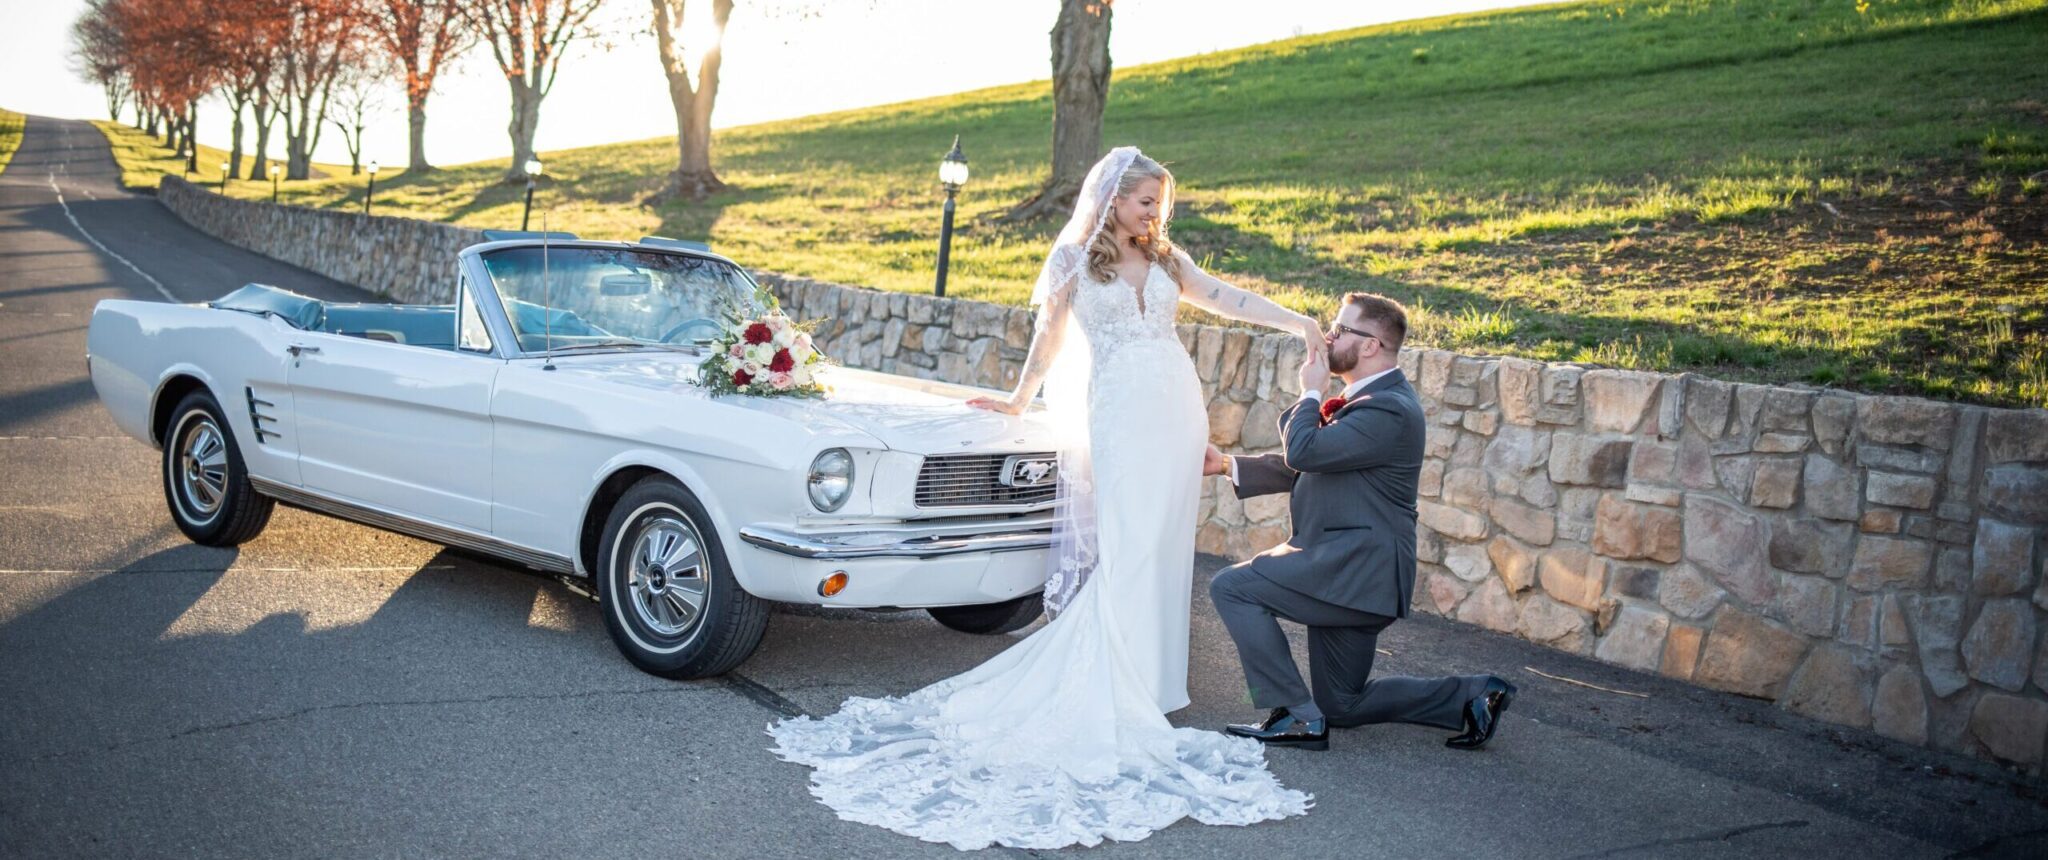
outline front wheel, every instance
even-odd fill
[[[163,434],[162,471],[167,504],[178,529],[197,544],[220,547],[233,546],[252,539],[264,529],[274,510],[274,501],[254,491],[238,446],[214,397],[203,389],[186,395],[177,405]]]
[[[971,634],[990,635],[1012,632],[1021,629],[1036,620],[1043,613],[1043,597],[1037,592],[1007,601],[991,604],[930,608],[926,611],[942,625],[954,630]]]
[[[607,520],[600,550],[597,585],[607,629],[622,654],[637,668],[660,677],[683,680],[715,676],[733,669],[753,652],[765,634],[767,604],[738,586],[708,515],[693,494],[666,476],[642,480],[623,495]]]

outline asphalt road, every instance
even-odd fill
[[[764,723],[789,712],[829,713],[844,696],[902,693],[975,665],[1013,641],[950,633],[918,613],[777,612],[760,652],[728,679],[677,684],[637,673],[613,652],[595,606],[548,581],[414,540],[282,507],[263,536],[233,551],[186,544],[164,513],[154,449],[118,434],[95,399],[81,358],[93,302],[109,298],[205,300],[251,280],[336,298],[360,292],[204,237],[147,198],[120,191],[104,139],[86,123],[31,118],[24,146],[0,178],[0,855],[28,857],[660,856],[949,856],[953,850],[836,819],[806,793],[806,770],[767,754]],[[2048,785],[1975,762],[1807,721],[1765,705],[1594,663],[1437,619],[1417,618],[1390,629],[1382,671],[1423,674],[1495,670],[1524,691],[1492,746],[1479,754],[1445,750],[1439,730],[1390,726],[1338,732],[1328,753],[1276,750],[1269,758],[1282,780],[1317,796],[1309,816],[1245,829],[1180,823],[1141,842],[1095,848],[1103,857],[1686,857],[1776,855],[1827,857],[2042,856],[2048,852]],[[1232,648],[1197,587],[1190,707],[1172,716],[1177,724],[1207,727],[1249,717]],[[1547,679],[1531,669],[1636,694],[1622,695]],[[1222,562],[1205,557],[1192,575],[1204,583]]]

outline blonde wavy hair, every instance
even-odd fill
[[[1128,196],[1144,179],[1157,179],[1161,182],[1160,216],[1150,224],[1146,235],[1134,237],[1133,244],[1150,262],[1158,265],[1177,282],[1180,277],[1178,258],[1173,254],[1174,248],[1168,236],[1167,225],[1170,220],[1176,181],[1169,170],[1155,160],[1139,154],[1119,178],[1110,206]],[[1088,246],[1086,266],[1089,273],[1097,282],[1108,283],[1115,277],[1114,265],[1121,259],[1123,249],[1116,243],[1113,226],[1106,224]]]

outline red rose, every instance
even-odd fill
[[[772,340],[773,334],[766,324],[757,322],[749,326],[744,333],[744,338],[748,344],[757,344],[766,343]]]
[[[793,357],[787,349],[777,350],[771,361],[768,369],[773,372],[779,372],[786,373],[793,369],[794,363]]]
[[[1320,407],[1320,416],[1323,423],[1327,424],[1332,420],[1334,415],[1346,405],[1348,401],[1343,396],[1329,397],[1323,400]]]
[[[735,386],[743,387],[751,383],[753,377],[742,369],[734,371],[732,379]]]

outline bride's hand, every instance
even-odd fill
[[[1319,322],[1313,318],[1304,316],[1301,320],[1299,333],[1303,336],[1308,348],[1312,351],[1325,345],[1325,334]]]
[[[966,402],[968,406],[979,409],[1013,415],[1020,414],[1023,410],[1023,405],[1006,399],[999,399],[985,396],[972,398]]]

